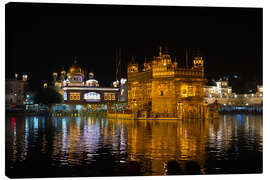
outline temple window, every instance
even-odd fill
[[[188,86],[188,96],[193,96],[193,87],[192,86]]]
[[[69,98],[71,100],[80,100],[80,93],[72,93],[71,91]]]
[[[67,92],[65,90],[64,95],[64,99],[66,102],[67,98]]]
[[[84,95],[84,99],[87,101],[99,101],[100,99],[100,94],[95,92],[88,92],[90,93],[85,93]]]
[[[104,93],[104,100],[115,100],[115,93]]]
[[[186,89],[183,89],[183,93],[182,91],[183,96],[187,96]]]
[[[124,94],[124,89],[121,89],[121,96],[125,95]]]

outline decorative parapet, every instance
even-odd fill
[[[149,79],[153,78],[152,77],[152,72],[150,71],[148,71],[146,72],[129,73],[128,76],[128,82],[133,81],[141,81]]]
[[[204,78],[204,72],[201,70],[193,69],[189,69],[179,68],[179,69],[175,71],[175,76],[177,77],[181,77],[196,78]]]

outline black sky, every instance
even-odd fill
[[[157,49],[160,43],[166,44],[168,49],[180,64],[184,65],[185,48],[200,48],[200,53],[205,58],[206,74],[208,79],[216,78],[220,76],[237,74],[241,76],[233,85],[239,92],[254,88],[257,83],[262,84],[262,8],[230,8],[188,7],[132,6],[93,5],[57,4],[7,3],[6,8],[6,78],[13,76],[14,72],[28,73],[31,87],[34,90],[42,86],[43,82],[49,80],[53,72],[58,72],[63,68],[68,69],[76,55],[81,66],[95,73],[95,77],[103,86],[109,86],[114,79],[115,70],[114,65],[116,48],[122,47],[123,51],[123,65],[124,70],[132,55],[139,62],[144,62],[144,56],[150,57],[156,55]]]

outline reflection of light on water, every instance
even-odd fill
[[[12,137],[13,151],[13,161],[15,164],[16,160],[17,149],[16,140],[16,119],[17,118],[13,117],[11,119],[12,130],[11,128],[12,132]]]
[[[237,117],[238,121],[240,127],[242,123],[242,115],[240,113],[238,116],[237,114]]]
[[[105,126],[106,129],[108,124],[107,119],[104,120]]]
[[[102,128],[104,123],[102,119],[101,121],[101,127],[102,125]]]
[[[78,127],[80,127],[81,119],[80,115],[79,117],[76,117],[76,122]]]
[[[246,128],[248,131],[249,127],[249,116],[247,116],[246,121]]]
[[[240,124],[237,115],[221,115],[219,120],[210,121],[206,120],[166,121],[107,120],[94,117],[56,117],[52,120],[41,117],[36,118],[32,118],[25,117],[25,123],[21,123],[17,118],[15,131],[10,129],[10,135],[12,139],[16,130],[17,140],[14,147],[11,145],[14,139],[10,140],[11,147],[9,153],[12,159],[14,152],[16,156],[11,161],[15,159],[17,163],[31,156],[38,151],[42,153],[46,152],[51,158],[55,166],[66,166],[72,168],[76,168],[90,164],[94,167],[102,158],[106,158],[108,154],[114,158],[114,163],[121,163],[121,166],[127,166],[131,161],[135,161],[139,163],[141,167],[141,173],[148,174],[154,173],[156,175],[166,173],[166,167],[162,164],[171,160],[175,160],[180,163],[180,166],[186,166],[181,162],[194,161],[200,165],[202,172],[205,167],[207,171],[208,155],[219,160],[228,160],[238,158],[243,149],[253,153],[262,152],[262,129],[261,116],[257,117],[253,116],[243,116]],[[46,130],[39,129],[38,140],[36,143],[32,132],[38,130],[38,127]],[[237,130],[241,138],[237,139],[234,135]],[[52,130],[51,138],[45,133]],[[46,148],[42,149],[44,144],[47,144]]]
[[[53,137],[53,144],[52,146],[53,150],[51,156],[52,159],[58,161],[59,161],[59,166],[66,165],[67,165],[66,161],[69,149],[66,147],[68,146],[66,140],[67,142],[67,121],[65,117],[52,117],[52,121],[49,121],[53,124],[55,133]]]
[[[28,117],[26,117],[25,122],[25,134],[27,138],[26,138],[28,141],[29,133],[29,121]]]
[[[124,128],[121,129],[120,140],[120,149],[121,153],[120,151],[121,154],[126,153],[124,151],[126,147],[126,140],[124,136]]]
[[[32,123],[33,121],[34,131],[34,141],[37,141],[38,137],[38,129],[39,119],[36,117],[35,117],[31,120],[33,120]]]
[[[17,118],[13,117],[11,119],[12,130],[13,134],[13,145],[16,146],[16,119]]]
[[[84,151],[88,152],[87,159],[92,161],[93,154],[96,154],[97,148],[98,150],[98,145],[100,137],[100,126],[99,128],[98,124],[94,123],[93,119],[90,116],[87,120],[87,123],[85,123],[83,131],[83,137]]]
[[[214,127],[211,123],[209,126],[209,139],[210,145],[211,147],[216,144],[214,144],[215,142],[215,138]]]
[[[11,118],[12,131],[14,134],[15,136],[16,134],[16,118],[14,117]]]
[[[64,118],[62,120],[62,151],[67,152],[68,152],[68,145],[67,143],[68,139],[67,135],[68,137],[67,126],[67,120],[68,119]]]
[[[54,126],[57,130],[58,127],[58,119],[57,118],[53,118]]]
[[[67,130],[67,123],[66,118],[63,118],[62,121],[62,132],[66,132]]]
[[[45,119],[46,121],[45,117],[41,117],[41,124],[42,128],[41,126],[42,130],[45,130]]]
[[[29,120],[27,117],[25,120],[25,145],[26,153],[28,148],[29,142]]]
[[[36,117],[34,117],[34,130],[36,131],[38,128],[38,118]]]
[[[216,140],[217,146],[216,144],[217,149],[220,149],[218,150],[222,149],[222,130],[220,129],[217,133],[216,139],[217,141]]]

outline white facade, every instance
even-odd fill
[[[254,93],[244,94],[237,94],[232,92],[232,87],[228,86],[228,81],[217,81],[215,86],[205,86],[204,91],[205,97],[205,101],[209,104],[211,104],[217,101],[217,103],[223,106],[229,106],[227,105],[238,106],[243,106],[243,105],[247,106],[254,105],[258,105],[262,104],[263,100],[263,91],[262,86],[257,86],[257,92],[253,94]]]
[[[8,79],[6,80],[5,91],[5,100],[6,104],[12,104],[21,105],[25,104],[25,95],[28,83],[27,80],[27,75],[24,74],[22,77],[22,80],[19,80],[18,78],[18,74],[16,73],[14,79]]]

